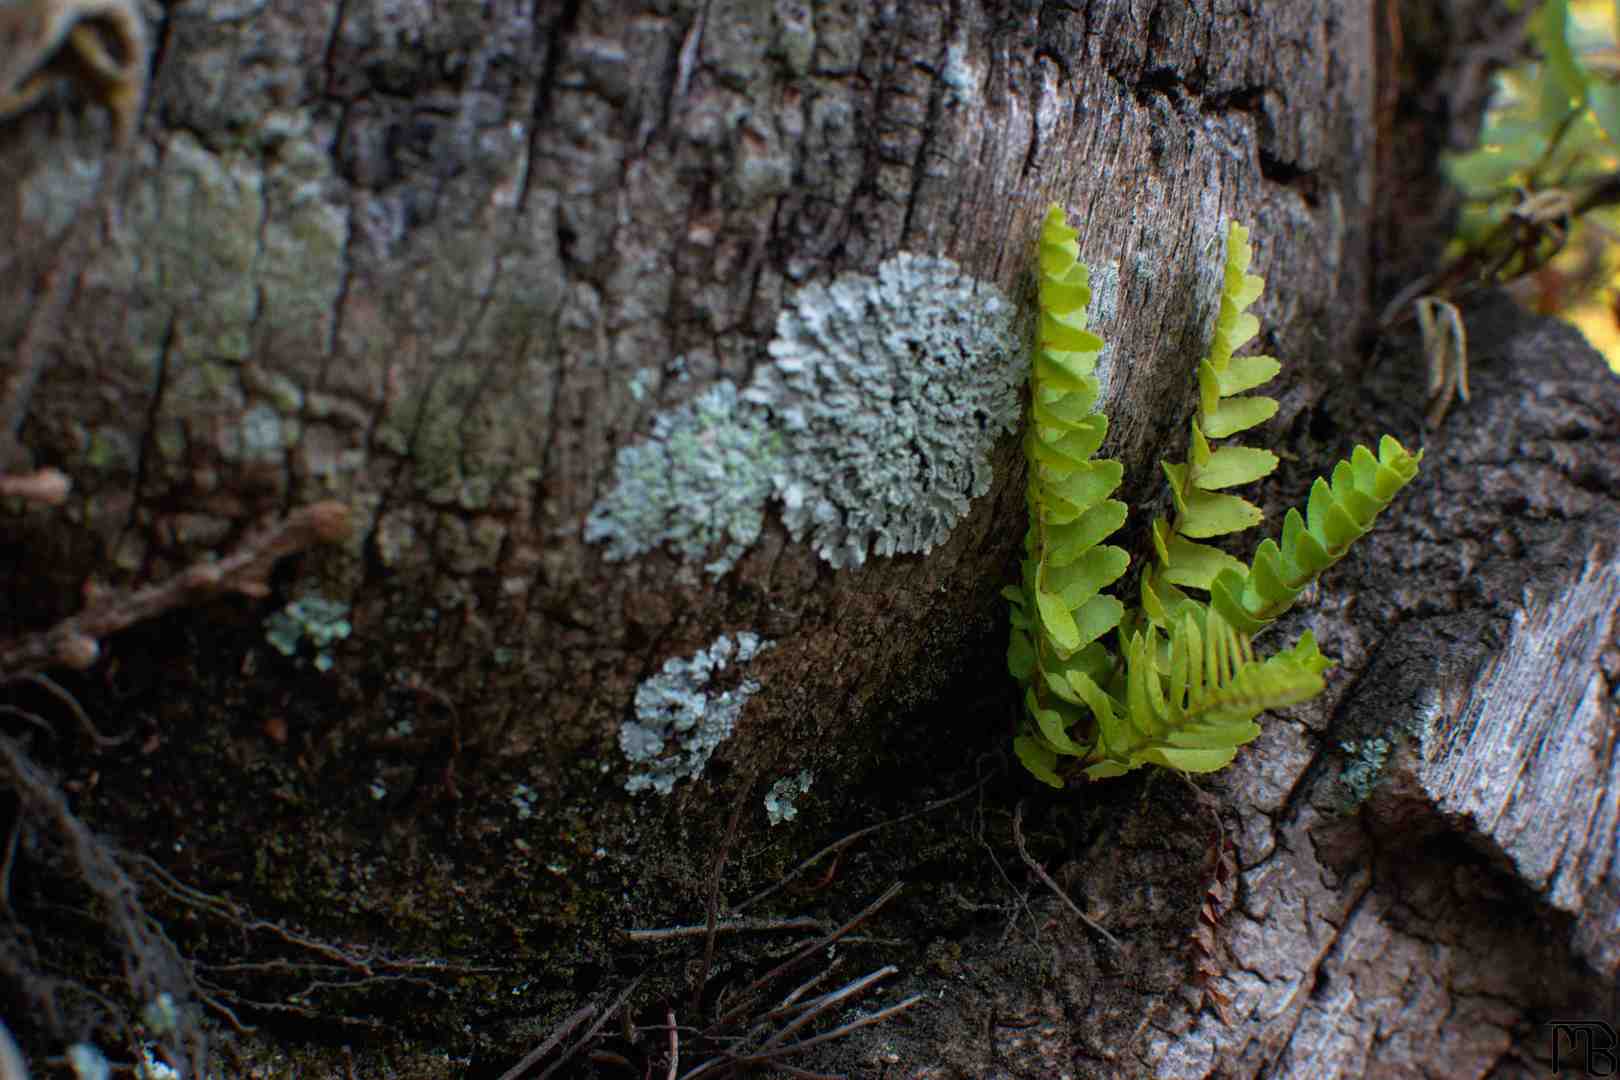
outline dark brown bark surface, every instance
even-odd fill
[[[60,581],[154,579],[222,547],[259,516],[336,495],[356,512],[352,543],[288,583],[353,605],[349,669],[410,673],[456,700],[466,741],[548,773],[583,751],[598,757],[648,668],[710,643],[719,629],[753,630],[777,642],[756,710],[762,729],[813,723],[831,740],[961,635],[936,628],[985,625],[997,577],[1019,541],[1019,486],[1005,457],[996,488],[928,559],[875,558],[857,572],[836,573],[773,525],[716,588],[660,551],[617,565],[582,540],[582,522],[612,483],[615,450],[645,440],[653,419],[723,377],[745,386],[796,287],[909,252],[957,259],[971,276],[1019,292],[1034,223],[1055,198],[1084,223],[1084,254],[1118,283],[1098,310],[1116,356],[1109,406],[1134,493],[1154,489],[1151,458],[1181,424],[1189,361],[1206,338],[1225,221],[1252,222],[1273,292],[1265,312],[1280,351],[1330,375],[1344,358],[1347,327],[1319,315],[1365,299],[1364,115],[1368,106],[1367,19],[1304,3],[1258,15],[1095,4],[1091,9],[748,4],[640,11],[613,4],[453,6],[445,11],[382,3],[264,5],[231,19],[180,6],[160,25],[147,126],[84,263],[44,276],[101,167],[100,132],[49,109],[8,125],[6,230],[16,238],[7,280],[19,302],[48,287],[61,305],[8,303],[6,338],[33,344],[48,362],[23,433],[34,460],[62,465],[76,480],[75,560],[54,563]],[[18,563],[8,586],[39,577]]]
[[[1117,950],[1086,930],[1036,883],[1009,914],[958,940],[945,975],[915,979],[936,1002],[908,1028],[881,1030],[838,1062],[859,1076],[892,1055],[906,1076],[1410,1076],[1531,1077],[1548,1072],[1553,1020],[1620,1021],[1615,990],[1617,739],[1620,600],[1616,593],[1620,382],[1570,327],[1522,314],[1501,297],[1471,312],[1474,402],[1426,438],[1423,473],[1406,497],[1415,505],[1370,536],[1279,635],[1311,629],[1339,662],[1325,697],[1273,719],[1261,739],[1204,787],[1218,797],[1238,868],[1231,901],[1221,904],[1213,954],[1196,945],[1199,905],[1213,880],[1211,816],[1189,787],[1170,777],[1088,788],[1031,810],[1033,846],[1074,853],[1057,877],[1123,944]],[[1284,502],[1298,501],[1313,445],[1368,438],[1423,406],[1406,391],[1417,354],[1393,352],[1367,384],[1330,394],[1301,431],[1302,462],[1272,485]],[[1202,955],[1215,956],[1228,1019],[1206,1004],[1195,969]]]
[[[196,3],[152,9],[153,73],[140,132],[122,149],[70,83],[0,131],[0,329],[12,471],[55,465],[75,483],[67,505],[6,513],[2,640],[29,636],[86,605],[234,550],[289,511],[335,501],[348,508],[352,539],[281,563],[267,599],[219,599],[103,642],[101,662],[73,687],[98,723],[138,735],[121,749],[36,746],[93,827],[220,900],[213,908],[147,886],[219,1000],[273,1026],[246,1045],[264,1074],[343,1075],[339,1041],[354,1040],[368,1076],[499,1075],[585,1000],[602,1007],[639,971],[638,1022],[663,1025],[665,1001],[693,1028],[780,957],[770,940],[729,943],[702,969],[684,945],[627,946],[621,929],[702,921],[717,856],[728,910],[825,842],[970,787],[1009,727],[999,598],[1023,533],[1022,472],[1011,438],[997,445],[994,483],[935,550],[833,569],[769,507],[762,532],[719,577],[668,544],[621,562],[585,539],[586,520],[616,486],[616,457],[722,381],[750,387],[791,311],[840,274],[874,275],[902,254],[952,258],[980,290],[1026,308],[1030,241],[1049,201],[1071,208],[1097,282],[1096,325],[1111,345],[1104,404],[1133,507],[1158,497],[1157,456],[1178,453],[1212,313],[1225,222],[1253,226],[1266,350],[1286,360],[1278,434],[1301,460],[1271,487],[1279,507],[1356,440],[1417,434],[1416,374],[1381,392],[1344,391],[1372,298],[1373,12],[1361,4],[690,3],[270,3],[228,11]],[[898,878],[908,889],[866,932],[849,977],[892,961],[931,1004],[819,1052],[857,1075],[1412,1075],[1438,1058],[1449,1075],[1488,1075],[1511,1049],[1534,1050],[1539,1008],[1596,1008],[1572,953],[1614,978],[1613,761],[1590,663],[1611,648],[1614,424],[1613,384],[1566,355],[1552,369],[1501,359],[1431,448],[1421,485],[1300,617],[1342,663],[1327,700],[1280,722],[1216,784],[1240,873],[1220,939],[1232,1025],[1189,1000],[1190,937],[1218,857],[1216,814],[1178,780],[1131,781],[1030,804],[1028,847],[1124,946],[1100,947],[1025,874],[1009,832],[1016,777],[852,847],[820,884],[765,905],[838,925]],[[701,779],[629,797],[619,735],[647,678],[724,634],[773,642],[744,672],[759,688]],[[1544,763],[1587,802],[1519,801],[1489,816],[1465,763],[1490,744],[1441,734],[1538,721],[1471,700],[1485,663],[1515,687],[1537,642],[1563,640],[1590,755]],[[272,647],[264,618],[311,595],[346,606],[330,674]],[[1384,740],[1392,778],[1358,815],[1340,801],[1338,744]],[[809,768],[817,777],[796,824],[769,830],[761,802],[770,783]],[[1523,823],[1564,811],[1561,857],[1537,863]],[[340,950],[349,967],[334,975],[291,929]],[[640,1060],[664,1039],[645,1035],[607,1048]]]

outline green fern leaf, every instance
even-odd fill
[[[1203,419],[1203,430],[1209,438],[1225,438],[1256,426],[1272,418],[1278,410],[1278,403],[1273,399],[1260,396],[1238,396],[1222,399],[1213,410],[1206,413]]]
[[[1089,751],[1089,747],[1074,742],[1067,734],[1067,725],[1062,715],[1055,709],[1037,707],[1033,700],[1033,689],[1031,689],[1029,707],[1032,714],[1036,717],[1038,729],[1044,745],[1062,756],[1084,757]]]
[[[1213,546],[1195,543],[1178,536],[1168,541],[1162,578],[1171,584],[1187,588],[1195,588],[1207,591],[1214,580],[1223,570],[1233,570],[1242,573],[1247,569],[1241,561]]]
[[[1118,626],[1124,613],[1124,606],[1117,598],[1107,595],[1098,595],[1087,601],[1073,613],[1082,646],[1088,645]]]
[[[1063,788],[1063,782],[1056,772],[1057,754],[1037,738],[1029,735],[1019,735],[1014,738],[1014,750],[1020,761],[1030,773],[1040,780],[1055,788]]]
[[[1313,484],[1305,516],[1291,509],[1286,516],[1281,545],[1267,540],[1260,545],[1246,573],[1226,569],[1218,574],[1211,590],[1213,605],[1237,628],[1252,635],[1286,611],[1308,583],[1344,556],[1354,542],[1371,529],[1376,518],[1405,484],[1415,477],[1422,454],[1412,455],[1394,439],[1385,435],[1376,461],[1367,447],[1357,447],[1349,461],[1341,461],[1333,471],[1333,483],[1318,478]]]
[[[1237,496],[1194,489],[1181,500],[1183,511],[1178,530],[1181,535],[1197,539],[1205,539],[1244,530],[1257,524],[1262,520],[1263,514],[1259,507]]]
[[[1075,312],[1058,318],[1044,313],[1041,322],[1040,336],[1043,347],[1051,351],[1075,354],[1094,354],[1100,350],[1103,344],[1102,339],[1084,328],[1085,309],[1079,309]]]
[[[1049,527],[1046,532],[1047,566],[1059,569],[1080,557],[1122,526],[1127,516],[1127,509],[1124,503],[1110,498],[1091,508],[1073,522]]]
[[[1068,391],[1052,388],[1044,388],[1036,395],[1033,410],[1038,423],[1061,431],[1073,425],[1086,424],[1093,414],[1092,410],[1095,404],[1095,395],[1087,392],[1089,386],[1083,391]]]
[[[1193,749],[1173,747],[1155,747],[1144,752],[1138,764],[1152,764],[1190,774],[1199,774],[1217,771],[1231,763],[1236,755],[1236,747],[1225,749]],[[1116,772],[1100,774],[1091,778],[1098,779],[1113,775],[1120,775],[1126,770],[1122,769]],[[1091,769],[1086,773],[1091,776]]]
[[[1008,654],[1008,670],[1020,683],[1029,681],[1036,667],[1036,655],[1033,643],[1026,627],[1015,627],[1009,639]]]
[[[1273,357],[1260,355],[1232,357],[1226,369],[1216,374],[1218,394],[1223,397],[1232,396],[1265,384],[1277,375],[1281,368],[1280,362]]]
[[[1046,520],[1055,524],[1068,523],[1100,503],[1118,487],[1123,477],[1123,466],[1118,461],[1100,460],[1077,466],[1062,476],[1043,475],[1041,500],[1046,511]]]
[[[1254,482],[1268,475],[1276,469],[1279,459],[1273,452],[1246,447],[1233,446],[1222,448],[1211,453],[1207,462],[1196,463],[1192,481],[1197,487],[1211,491]]]
[[[1037,349],[1030,370],[1030,423],[1023,443],[1029,466],[1027,495],[1030,517],[1020,584],[1002,590],[1009,604],[1008,670],[1024,685],[1024,727],[1013,743],[1019,759],[1041,782],[1061,787],[1060,760],[1070,757],[1089,780],[1121,775],[1146,764],[1201,773],[1224,767],[1259,731],[1260,713],[1306,700],[1320,692],[1328,662],[1307,632],[1292,648],[1258,659],[1250,640],[1293,603],[1308,582],[1339,559],[1417,471],[1418,458],[1386,436],[1376,454],[1362,446],[1313,487],[1304,512],[1287,513],[1280,541],[1264,540],[1249,565],[1199,540],[1238,532],[1261,521],[1261,509],[1229,491],[1274,472],[1277,455],[1252,447],[1211,445],[1274,416],[1278,403],[1252,391],[1274,379],[1281,367],[1274,357],[1231,355],[1258,334],[1259,321],[1245,310],[1263,293],[1264,279],[1247,272],[1252,258],[1246,230],[1234,224],[1228,234],[1219,316],[1209,351],[1198,364],[1199,408],[1191,424],[1188,462],[1163,464],[1175,508],[1174,521],[1156,520],[1150,533],[1156,560],[1139,578],[1139,606],[1130,610],[1106,591],[1125,574],[1130,559],[1123,549],[1103,543],[1126,521],[1126,506],[1112,496],[1124,477],[1121,463],[1094,458],[1108,432],[1107,418],[1094,411],[1101,389],[1095,372],[1103,342],[1088,326],[1089,273],[1078,260],[1078,235],[1055,205],[1045,215],[1039,245],[1040,312]],[[1181,590],[1208,592],[1207,604]]]
[[[1048,637],[1060,656],[1078,649],[1081,644],[1080,633],[1073,616],[1059,595],[1037,590],[1034,597],[1041,617],[1041,628]]]
[[[1061,596],[1065,605],[1071,612],[1080,609],[1094,596],[1124,575],[1129,563],[1128,553],[1118,547],[1103,545],[1090,548],[1077,558],[1059,566],[1048,562],[1043,584],[1045,588]]]

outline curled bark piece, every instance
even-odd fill
[[[0,11],[0,118],[23,111],[38,101],[60,79],[69,79],[112,113],[117,141],[124,144],[132,137],[144,98],[147,78],[148,40],[143,19],[135,0],[28,0]]]

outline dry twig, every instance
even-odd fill
[[[1420,328],[1424,353],[1429,366],[1428,397],[1431,403],[1425,418],[1430,427],[1437,427],[1455,399],[1459,398],[1466,404],[1470,399],[1466,331],[1460,313],[1454,304],[1434,296],[1424,296],[1414,302]]]
[[[643,980],[644,975],[638,975],[621,993],[608,1008],[600,1014],[582,1036],[577,1040],[554,1062],[540,1075],[539,1080],[547,1080],[597,1035],[605,1023],[621,1009],[625,1007],[630,997]]]
[[[787,930],[823,930],[824,922],[807,916],[782,919],[738,920],[699,925],[692,925],[653,929],[632,929],[624,931],[627,940],[632,943],[646,943],[704,936],[710,934],[745,932],[767,932]]]
[[[43,505],[54,506],[64,503],[73,486],[66,474],[55,468],[43,468],[30,473],[16,474],[0,474],[0,497],[14,497]]]
[[[526,1072],[540,1061],[576,1028],[596,1013],[595,1005],[585,1005],[576,1010],[557,1025],[542,1043],[527,1054],[514,1066],[501,1075],[500,1080],[519,1080]]]
[[[772,885],[731,908],[730,913],[738,913],[772,896],[826,857],[838,853],[867,836],[881,830],[938,810],[964,799],[978,791],[997,774],[990,773],[962,791],[897,817],[862,828],[824,847],[802,862]]]
[[[678,1073],[679,1055],[679,1038],[673,1008],[667,1008],[666,1016],[670,1048],[670,1060],[665,1080],[675,1080]]]
[[[740,1042],[749,1049],[732,1048],[703,1062],[683,1075],[681,1080],[696,1080],[722,1069],[744,1069],[767,1065],[795,1076],[819,1077],[823,1075],[789,1066],[778,1059],[840,1038],[858,1029],[882,1022],[918,1004],[923,995],[914,994],[876,1012],[860,1016],[829,1031],[791,1043],[783,1043],[786,1039],[831,1010],[850,1003],[879,981],[898,972],[891,964],[857,979],[834,991],[797,1006],[781,1005],[766,1016],[767,1023],[756,1026]],[[712,1040],[725,1028],[723,1017],[720,1023],[705,1034]],[[769,1035],[769,1021],[788,1021]],[[831,971],[830,967],[810,982],[818,981]],[[795,997],[811,984],[806,984],[789,997]]]
[[[277,560],[320,544],[341,542],[350,532],[350,513],[345,505],[336,501],[324,501],[301,508],[240,546],[236,551],[219,561],[201,562],[160,583],[99,598],[87,609],[44,631],[0,642],[0,673],[12,678],[57,665],[83,670],[95,662],[100,652],[99,640],[129,626],[210,595],[230,591],[261,598],[270,592],[266,577]]]
[[[1050,876],[1041,864],[1028,853],[1021,826],[1024,801],[1020,800],[1016,807],[1013,822],[1014,839],[1023,861],[1037,876],[1085,925],[1107,941],[1116,949],[1122,949],[1120,942],[1109,932],[1084,912]]]
[[[724,868],[736,836],[744,806],[754,787],[754,774],[751,773],[743,782],[734,803],[725,836],[715,858],[715,864],[711,872],[709,893],[706,903],[706,919],[704,953],[698,977],[694,982],[692,1006],[694,1015],[701,1015],[701,995],[711,970],[715,951],[720,901],[719,895]]]
[[[881,895],[853,918],[832,932],[806,946],[798,952],[757,979],[742,991],[736,1004],[719,1017],[717,1023],[721,1026],[736,1022],[742,1012],[746,1011],[759,991],[771,982],[794,969],[810,957],[846,935],[877,912],[898,894],[904,888],[900,882],[895,882]]]
[[[20,803],[20,812],[53,829],[78,878],[96,898],[97,919],[111,934],[121,956],[125,983],[132,999],[148,1003],[165,996],[179,1005],[193,998],[208,1004],[192,969],[159,924],[142,908],[136,887],[119,865],[112,851],[73,813],[54,779],[11,738],[0,736],[0,762]],[[207,1056],[204,1034],[195,1023],[180,1023],[161,1037],[160,1045],[171,1063],[199,1076]]]
[[[133,731],[117,737],[103,735],[90,719],[75,696],[53,680],[41,673],[30,673],[0,681],[0,686],[15,682],[25,682],[42,690],[53,698],[71,713],[83,731],[98,748],[105,749],[115,747],[128,741]],[[25,718],[40,720],[36,714],[25,713]]]

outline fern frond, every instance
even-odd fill
[[[1054,697],[1052,682],[1066,688],[1065,671],[1090,669],[1097,653],[1090,647],[1119,624],[1125,605],[1102,592],[1124,574],[1130,560],[1125,550],[1101,543],[1125,522],[1126,506],[1111,497],[1123,478],[1120,462],[1092,459],[1107,434],[1107,417],[1094,411],[1101,389],[1094,370],[1104,341],[1086,326],[1090,295],[1088,268],[1078,260],[1077,231],[1068,225],[1063,209],[1053,204],[1044,219],[1039,240],[1039,323],[1030,379],[1031,420],[1024,439],[1029,469],[1027,496],[1030,518],[1021,586],[1004,591],[1012,607],[1013,633],[1008,652],[1009,670],[1027,686],[1028,711],[1036,729],[1015,741],[1016,752],[1032,773],[1049,783],[1059,784],[1055,771],[1058,756],[1084,756],[1090,747],[1069,737],[1069,729],[1084,718],[1073,702]]]
[[[1106,591],[1128,570],[1128,553],[1103,542],[1125,522],[1126,506],[1111,497],[1123,478],[1120,462],[1093,458],[1107,435],[1107,418],[1094,410],[1101,391],[1094,369],[1104,342],[1086,326],[1090,278],[1078,258],[1077,233],[1054,205],[1044,219],[1039,242],[1040,329],[1030,376],[1030,420],[1024,438],[1029,516],[1021,583],[1002,590],[1010,605],[1009,671],[1023,684],[1026,720],[1013,745],[1025,768],[1045,783],[1062,787],[1065,758],[1091,780],[1120,775],[1147,764],[1197,773],[1218,770],[1259,733],[1259,713],[1309,699],[1321,691],[1328,662],[1307,632],[1295,646],[1264,659],[1256,657],[1250,638],[1289,607],[1307,583],[1338,559],[1416,472],[1418,459],[1386,435],[1376,458],[1364,446],[1313,487],[1305,514],[1288,513],[1281,543],[1265,540],[1250,565],[1200,540],[1232,534],[1260,522],[1260,509],[1229,491],[1274,472],[1278,458],[1267,450],[1212,443],[1269,419],[1278,404],[1255,391],[1276,376],[1281,367],[1273,357],[1232,355],[1258,333],[1258,321],[1246,310],[1263,291],[1263,279],[1249,273],[1248,231],[1234,224],[1228,234],[1219,317],[1210,349],[1198,364],[1199,406],[1192,421],[1187,462],[1162,464],[1173,495],[1174,518],[1155,520],[1151,532],[1155,558],[1139,579],[1139,605],[1130,609]],[[1209,602],[1193,598],[1184,589],[1209,593]]]
[[[1239,445],[1212,447],[1211,443],[1262,423],[1276,413],[1277,401],[1263,395],[1244,393],[1268,383],[1280,370],[1280,363],[1270,356],[1232,356],[1258,333],[1259,321],[1245,310],[1263,293],[1264,279],[1247,272],[1252,258],[1247,229],[1233,223],[1228,232],[1219,313],[1208,353],[1198,364],[1199,406],[1191,423],[1188,460],[1181,464],[1163,463],[1175,509],[1175,521],[1154,523],[1158,566],[1145,576],[1145,590],[1160,594],[1166,585],[1208,590],[1220,572],[1242,570],[1244,564],[1212,547],[1194,542],[1239,532],[1259,523],[1264,515],[1258,506],[1224,490],[1259,480],[1275,470],[1278,460],[1273,452]]]
[[[1211,603],[1239,630],[1252,636],[1289,609],[1305,586],[1344,556],[1353,542],[1370,530],[1376,517],[1416,475],[1423,453],[1412,454],[1390,435],[1382,438],[1376,459],[1366,446],[1357,446],[1349,460],[1337,463],[1330,482],[1319,477],[1313,484],[1305,516],[1295,508],[1286,515],[1281,544],[1269,539],[1260,543],[1251,566],[1241,570],[1227,568],[1220,571],[1211,586]]]
[[[1085,771],[1090,778],[1120,775],[1147,763],[1192,772],[1210,772],[1230,762],[1239,747],[1260,734],[1254,719],[1264,711],[1308,700],[1323,689],[1322,674],[1330,664],[1307,632],[1295,647],[1263,660],[1255,658],[1248,639],[1212,609],[1195,604],[1185,607],[1162,643],[1159,628],[1150,623],[1126,642],[1125,701],[1108,696],[1095,683],[1076,680],[1076,695],[1090,707],[1099,727],[1099,760]]]

